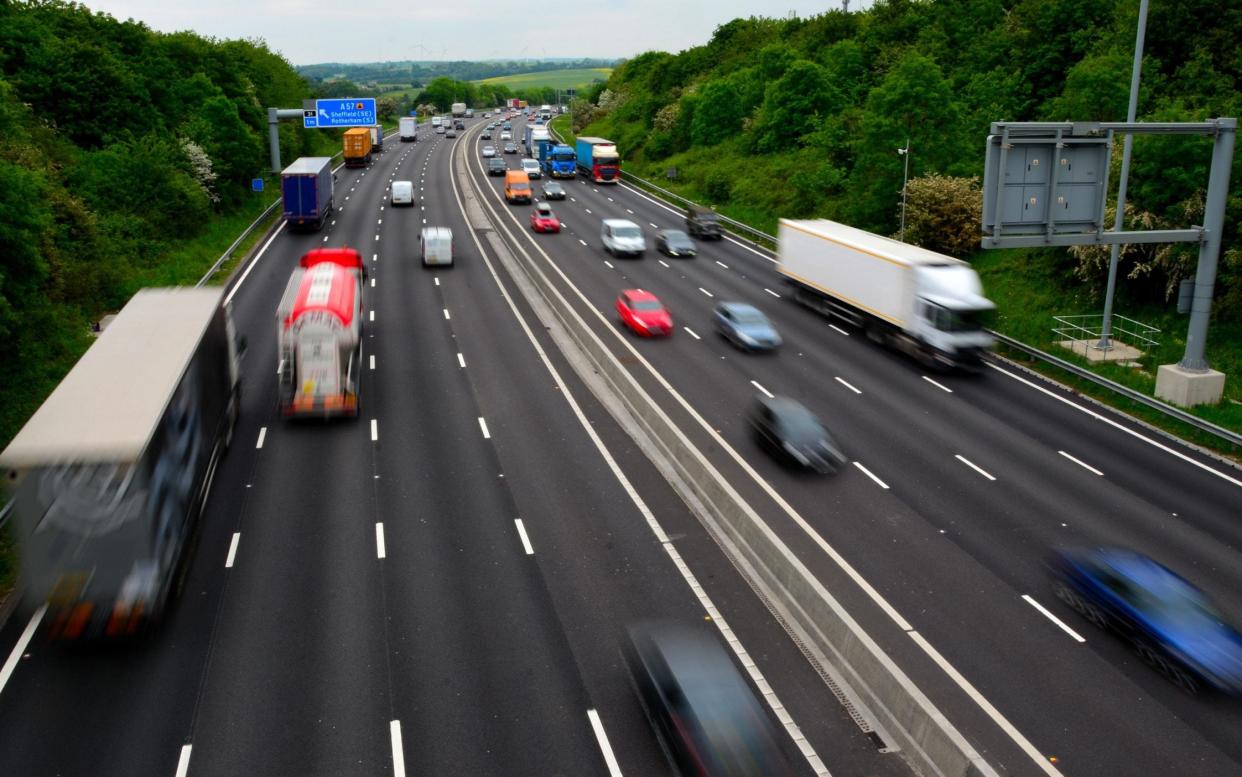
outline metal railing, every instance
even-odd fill
[[[1052,332],[1075,346],[1082,344],[1085,349],[1100,341],[1103,334],[1103,316],[1095,314],[1083,314],[1067,316],[1054,316],[1054,320],[1060,325],[1052,328]],[[1127,335],[1130,343],[1141,343],[1150,347],[1157,347],[1161,344],[1151,336],[1160,334],[1160,329],[1126,317],[1114,314],[1112,332]],[[1098,325],[1090,326],[1093,322]]]

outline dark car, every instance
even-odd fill
[[[722,239],[723,233],[717,214],[712,210],[698,206],[688,206],[686,213],[685,222],[687,230],[691,236],[713,239]]]
[[[848,462],[844,452],[819,421],[805,406],[795,400],[784,397],[771,397],[760,395],[756,399],[750,422],[758,441],[778,457],[823,474],[835,472]]]
[[[1187,691],[1195,692],[1203,685],[1231,695],[1242,695],[1242,635],[1226,623],[1206,595],[1183,578],[1142,553],[1118,548],[1058,549],[1049,565],[1056,595],[1099,627],[1112,629],[1132,643],[1141,657]]]
[[[778,745],[779,734],[720,640],[704,628],[695,628],[681,623],[654,621],[629,625],[622,651],[636,691],[652,726],[683,774],[713,777],[782,777],[793,773]]]
[[[542,185],[542,192],[545,199],[550,200],[562,200],[566,198],[566,193],[562,185],[558,182],[549,180]]]
[[[656,233],[655,241],[657,250],[671,257],[694,257],[698,251],[696,245],[686,233],[680,230],[662,230]]]
[[[514,142],[505,142],[503,149],[503,153],[510,154],[515,154],[518,152],[518,148]]]
[[[465,126],[464,122],[458,119],[454,124],[454,128],[460,130],[464,130]]]
[[[489,175],[499,175],[503,176],[507,170],[507,166],[503,158],[497,157],[492,157],[487,160],[488,167],[487,168]]]
[[[717,331],[737,346],[749,350],[772,350],[778,348],[782,342],[781,338],[765,315],[752,305],[738,302],[722,302],[715,305],[714,318]]]

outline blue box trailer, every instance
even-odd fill
[[[296,160],[282,171],[282,195],[284,210],[284,218],[289,228],[318,231],[333,208],[333,177],[331,157],[303,157]]]

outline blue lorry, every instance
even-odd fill
[[[564,144],[545,143],[541,146],[539,160],[545,172],[549,177],[558,178],[571,178],[575,176],[576,170],[576,154],[573,148]]]
[[[319,231],[324,221],[333,209],[333,183],[332,160],[327,157],[301,157],[282,171],[281,187],[285,221],[289,228]]]

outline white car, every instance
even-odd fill
[[[601,241],[606,251],[614,255],[621,254],[631,254],[641,257],[645,251],[645,241],[641,228],[632,221],[624,219],[606,219],[602,221]]]
[[[527,174],[530,179],[542,178],[542,170],[538,161],[530,158],[525,158],[521,160],[521,169]]]
[[[392,183],[391,188],[391,205],[395,207],[399,205],[414,206],[414,191],[412,181],[406,180],[397,180]]]
[[[421,261],[425,266],[436,265],[452,265],[454,261],[453,248],[452,229],[445,227],[424,227],[421,231],[419,239]]]
[[[496,150],[494,146],[490,145],[487,145],[482,148],[482,156],[486,158],[496,157]]]
[[[500,141],[507,141],[512,140],[512,134],[509,130],[505,130],[501,132],[501,136]]]

